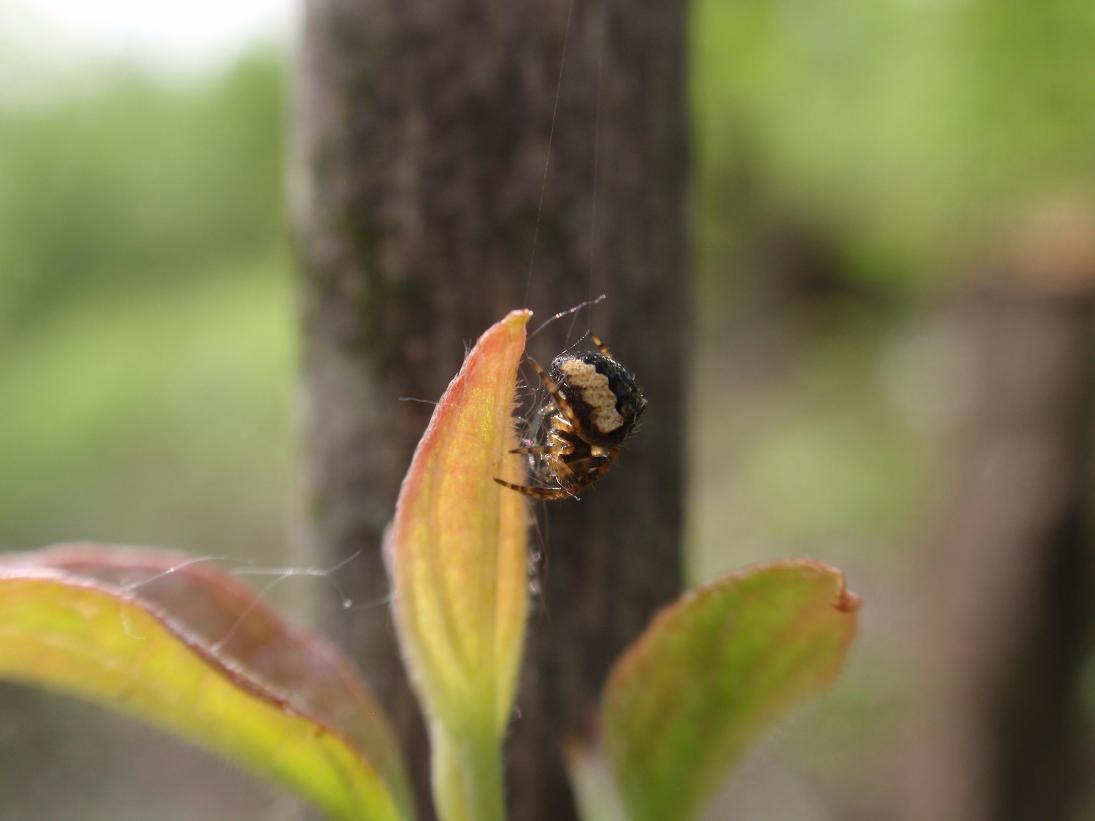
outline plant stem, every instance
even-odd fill
[[[431,733],[433,793],[438,815],[444,821],[504,821],[505,816],[501,748],[500,741],[487,733],[476,733],[456,738],[445,728],[435,723]]]

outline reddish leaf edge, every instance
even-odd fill
[[[427,467],[432,454],[445,447],[445,431],[454,410],[460,407],[470,386],[474,385],[477,371],[489,365],[498,350],[510,346],[519,336],[520,346],[514,365],[515,376],[523,356],[527,339],[526,326],[533,313],[529,308],[512,309],[484,331],[467,353],[458,370],[444,390],[417,445],[400,486],[392,518],[386,527],[382,539],[382,555],[391,588],[398,596],[401,559],[399,545],[403,530],[413,528],[407,500],[416,498],[424,482],[430,480],[431,472]],[[417,649],[405,639],[404,633],[414,634],[413,618],[405,624],[403,610],[397,602],[394,609],[400,652],[409,678],[412,682],[419,704],[425,707],[429,687],[416,659]],[[516,482],[524,482],[524,476],[510,474],[505,454],[501,452],[502,461],[495,475]],[[499,486],[493,486],[493,493],[508,494],[514,492]],[[433,709],[449,712],[434,704]]]
[[[283,687],[255,673],[248,666],[192,630],[165,607],[161,607],[124,585],[103,581],[91,573],[70,569],[85,563],[92,566],[106,563],[113,569],[146,570],[162,573],[176,572],[189,574],[237,601],[245,602],[248,614],[276,622],[285,637],[325,662],[351,694],[379,712],[384,732],[390,735],[382,709],[349,660],[324,636],[293,623],[244,584],[219,570],[212,560],[176,551],[85,542],[55,544],[36,550],[11,553],[0,556],[0,580],[30,580],[51,583],[63,588],[90,590],[141,610],[161,625],[167,633],[203,663],[238,690],[282,712],[304,719],[315,726],[317,737],[330,736],[352,752],[392,793],[393,801],[413,814],[409,787],[398,748],[392,749],[397,761],[374,761],[353,737],[285,691]]]
[[[396,555],[396,541],[399,529],[403,522],[403,500],[413,496],[426,476],[419,466],[437,445],[441,427],[446,423],[447,411],[461,402],[472,372],[480,366],[485,354],[479,347],[480,343],[498,329],[504,328],[514,320],[521,320],[521,330],[533,315],[531,310],[524,308],[512,310],[482,334],[462,363],[457,373],[450,381],[437,404],[424,431],[417,444],[401,484],[392,518],[385,530],[382,540],[382,550],[389,578],[394,587]],[[491,346],[502,343],[492,339]]]
[[[209,590],[215,590],[241,606],[240,611],[250,617],[275,623],[285,638],[295,645],[308,648],[309,653],[338,673],[340,679],[356,695],[371,703],[376,703],[354,668],[340,650],[321,634],[295,624],[248,586],[227,574],[215,563],[218,557],[194,556],[181,551],[90,542],[73,542],[50,545],[37,550],[12,553],[0,557],[0,572],[9,567],[28,569],[48,569],[73,579],[85,580],[95,587],[115,593],[135,602],[196,645],[205,648],[222,662],[241,669],[249,669],[246,662],[227,651],[210,649],[220,643],[199,634],[174,615],[169,607],[157,605],[151,597],[136,589],[169,575],[196,577]],[[107,569],[114,571],[139,571],[148,575],[146,579],[130,584],[115,583],[101,577]],[[275,694],[284,691],[280,684],[257,675],[253,671],[247,675]],[[309,712],[302,707],[302,716]]]
[[[638,661],[652,637],[656,635],[662,625],[673,617],[678,610],[695,601],[717,593],[727,585],[746,578],[759,571],[779,569],[807,569],[834,576],[839,579],[839,585],[831,603],[833,610],[840,613],[851,615],[859,611],[863,603],[862,597],[848,590],[845,573],[833,565],[810,558],[798,558],[756,563],[741,568],[689,589],[678,598],[659,609],[643,629],[639,637],[627,647],[614,663],[602,690],[601,703],[603,705],[619,680],[626,675]]]
[[[292,703],[291,699],[278,693],[257,678],[246,673],[243,669],[211,650],[191,633],[172,619],[167,613],[120,588],[61,571],[46,569],[23,568],[16,570],[0,567],[0,581],[32,580],[54,583],[59,587],[91,590],[116,599],[143,611],[165,627],[168,633],[204,662],[222,674],[239,689],[280,709],[313,721],[324,731],[336,736],[340,735],[336,730]],[[349,739],[343,739],[351,747]]]
[[[615,660],[604,683],[590,737],[594,743],[571,738],[569,746],[572,785],[580,786],[578,767],[581,759],[577,752],[594,750],[595,765],[605,767],[612,776],[603,778],[600,788],[606,791],[600,797],[601,810],[607,819],[624,819],[627,814],[624,808],[625,800],[603,744],[601,721],[614,692],[633,672],[633,668],[641,663],[650,642],[660,635],[666,622],[672,620],[679,611],[757,573],[774,570],[807,570],[833,578],[838,582],[830,603],[831,611],[853,619],[862,606],[863,598],[849,590],[844,572],[832,565],[810,558],[798,558],[756,563],[743,567],[691,588],[658,610],[643,628],[639,635]],[[820,682],[822,687],[830,686],[839,676],[844,663],[835,666],[829,675]],[[845,651],[851,646],[856,636],[858,623],[854,621],[846,638]],[[587,790],[586,800],[597,797]]]

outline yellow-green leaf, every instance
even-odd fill
[[[489,758],[502,738],[511,710],[523,643],[527,606],[527,509],[522,495],[495,484],[494,477],[523,482],[521,457],[507,452],[516,446],[513,418],[517,371],[524,349],[526,324],[531,313],[515,310],[482,335],[442,397],[415,454],[400,493],[395,516],[385,542],[393,583],[399,636],[411,676],[432,726],[435,758],[435,788],[449,793],[437,797],[444,815],[455,817],[453,791],[480,789],[461,782],[459,758]]]
[[[856,628],[859,599],[847,592],[841,572],[812,560],[794,560],[751,568],[697,589],[662,611],[615,665],[603,695],[601,721],[604,748],[632,821],[690,818],[720,784],[727,772],[783,710],[831,682],[841,669]]]
[[[208,749],[260,775],[269,776],[309,798],[332,817],[342,819],[413,819],[409,790],[390,729],[366,685],[336,649],[321,638],[289,624],[232,577],[180,554],[89,545],[73,546],[5,557],[0,563],[0,677],[57,689],[127,713]]]

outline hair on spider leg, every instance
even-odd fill
[[[526,338],[530,340],[534,338],[549,325],[558,320],[567,316],[575,314],[584,308],[598,304],[607,298],[607,294],[602,294],[593,299],[588,299],[570,308],[552,315],[533,330]]]

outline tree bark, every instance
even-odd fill
[[[588,731],[593,705],[611,661],[658,607],[678,593],[681,579],[682,467],[685,333],[683,3],[678,0],[605,0],[515,3],[510,0],[308,0],[297,81],[292,199],[301,265],[310,506],[315,547],[325,565],[362,551],[347,568],[355,601],[379,601],[388,590],[378,546],[409,459],[432,408],[399,397],[437,398],[458,368],[466,345],[508,309],[528,304],[540,320],[604,291],[610,298],[596,308],[591,324],[642,383],[650,404],[642,432],[626,444],[620,463],[579,501],[556,502],[537,510],[533,543],[546,554],[508,754],[511,810],[517,819],[563,819],[575,816],[559,754],[566,736]],[[363,667],[402,735],[423,811],[427,808],[427,753],[420,719],[402,671],[388,612],[380,607],[329,617]],[[567,343],[567,318],[533,339],[529,351],[544,363]]]
[[[1031,821],[1072,818],[1088,794],[1093,775],[1083,734],[1082,666],[1091,651],[1095,560],[1092,544],[1092,400],[1095,390],[1092,344],[1095,339],[1095,222],[1090,213],[1080,221],[1054,210],[1051,223],[1031,233],[1023,250],[997,268],[995,282],[979,289],[960,310],[975,376],[973,397],[958,453],[956,480],[938,538],[929,554],[931,587],[919,694],[922,700],[905,816],[914,821]]]

